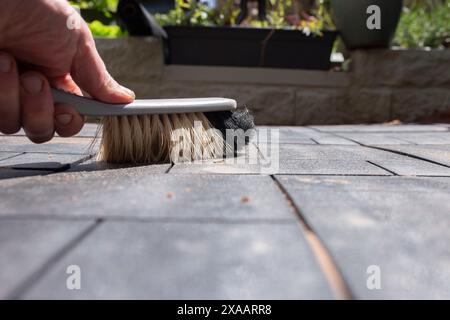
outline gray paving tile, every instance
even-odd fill
[[[440,132],[449,131],[448,125],[443,124],[431,125],[409,124],[396,125],[382,124],[374,124],[370,125],[363,124],[359,125],[333,125],[311,126],[309,127],[325,132],[428,132],[426,131]]]
[[[332,298],[331,292],[302,235],[298,225],[199,224],[191,223],[136,223],[124,222],[120,223],[106,222],[87,238],[59,263],[26,294],[25,298],[53,298],[76,299],[80,298],[147,299],[292,299]],[[82,276],[82,290],[69,291],[65,287],[65,269],[69,263],[80,265]]]
[[[289,144],[280,145],[279,151],[280,159],[285,160],[311,159],[320,160],[376,160],[380,159],[401,160],[403,156],[386,151],[360,146],[332,145],[318,145],[312,146]]]
[[[40,170],[25,170],[21,169],[5,168],[0,167],[0,180],[6,179],[10,179],[22,177],[35,176],[46,175],[52,173],[52,171]]]
[[[450,145],[422,145],[394,146],[382,145],[378,147],[390,150],[396,151],[415,156],[449,166],[450,166]]]
[[[201,164],[177,164],[170,170],[170,174],[180,173],[203,174],[225,174],[234,175],[257,174],[266,175],[281,174],[328,175],[391,175],[392,173],[368,162],[363,160],[349,160],[301,159],[293,160],[283,159],[277,164],[267,162],[267,165],[257,164],[234,164],[225,160],[205,162]]]
[[[41,153],[24,153],[14,157],[1,161],[0,162],[0,167],[8,167],[20,169],[31,169],[54,170],[60,170],[68,167],[71,163],[75,163],[80,162],[89,157],[85,155],[61,154]]]
[[[304,144],[315,145],[316,143],[310,138],[311,134],[314,134],[314,130],[304,127],[277,127],[266,126],[264,127],[258,127],[257,130],[278,130],[279,136],[279,143],[291,143]]]
[[[402,133],[400,136],[402,140],[408,141],[413,144],[426,145],[450,145],[450,131],[448,132],[418,132]],[[388,143],[383,143],[386,144]]]
[[[63,249],[68,243],[74,239],[90,226],[93,222],[83,221],[69,221],[29,220],[10,220],[0,219],[0,299],[6,298],[21,284],[34,273],[44,266],[54,254]]]
[[[6,152],[0,152],[0,166],[2,165],[2,161],[4,161],[13,157],[15,157],[21,154],[22,153]]]
[[[357,143],[350,140],[346,139],[330,134],[327,134],[319,133],[314,137],[312,137],[312,139],[321,145],[358,145]]]
[[[285,179],[291,181],[298,181],[296,188],[308,191],[313,184],[315,190],[326,193],[334,191],[338,185],[341,192],[364,191],[368,192],[373,191],[377,192],[380,191],[392,192],[401,190],[403,192],[419,193],[424,195],[424,197],[431,193],[445,193],[450,192],[450,180],[446,177],[398,177],[394,176],[380,177],[349,177],[319,176],[305,176],[279,175],[280,179]]]
[[[278,130],[279,134],[279,144],[305,144],[309,145],[322,144],[352,145],[357,145],[357,143],[351,141],[337,136],[333,134],[325,133],[310,128],[304,127],[286,127],[264,126],[258,126],[257,130]]]
[[[339,133],[339,136],[352,140],[365,145],[385,145],[383,144],[392,145],[401,145],[414,144],[402,138],[406,135],[403,133],[362,133]]]
[[[292,174],[315,175],[391,175],[391,173],[368,162],[362,160],[358,161],[346,160],[318,160],[314,159],[306,160],[289,160],[283,159],[280,163],[280,168],[277,174]]]
[[[214,159],[190,162],[191,163],[176,163],[170,171],[171,174],[178,173],[190,173],[197,174],[201,173],[208,174],[269,174],[272,172],[265,171],[266,167],[270,167],[270,161],[266,161],[264,156],[256,146],[256,145],[252,143],[238,153],[237,157],[230,156],[225,159]]]
[[[224,159],[215,159],[185,163],[176,163],[169,172],[171,174],[183,173],[202,174],[233,174],[237,175],[242,174],[269,174],[272,172],[265,172],[264,170],[266,163],[264,159],[258,152],[257,157],[249,156],[231,157]]]
[[[0,136],[0,151],[19,152],[44,153],[53,153],[76,154],[92,154],[96,152],[98,148],[98,143],[91,148],[92,138],[64,138],[56,137],[44,144],[35,144],[31,142],[24,136]]]
[[[294,219],[291,209],[276,185],[269,176],[255,176],[159,174],[152,174],[146,171],[146,166],[126,169],[86,172],[62,173],[41,177],[23,179],[19,181],[7,180],[0,182],[0,216],[43,216],[118,217],[125,218],[132,217],[178,219],[200,218],[205,219],[243,219],[256,220],[260,219],[289,220]]]
[[[312,177],[278,176],[278,178],[300,208],[303,215],[331,252],[351,289],[357,298],[381,298],[385,299],[398,298],[418,298],[422,299],[449,298],[448,284],[450,280],[450,249],[448,245],[450,238],[448,231],[450,226],[450,178],[374,177]],[[381,271],[381,290],[369,290],[366,285],[369,275],[366,270],[373,265],[379,266]]]
[[[224,160],[220,160],[216,161],[210,161],[202,163],[189,163],[175,164],[168,174],[206,174],[237,175],[260,174],[264,174],[262,170],[261,166],[257,164],[237,164],[229,163]],[[271,174],[271,172],[267,172],[266,174]]]
[[[393,161],[387,160],[378,160],[374,162],[378,165],[391,171],[398,175],[424,176],[450,176],[450,168],[432,163],[416,159],[412,159],[410,160]]]

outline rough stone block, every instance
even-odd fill
[[[163,55],[162,42],[156,38],[152,37],[124,37],[115,39],[101,38],[96,38],[96,45],[100,55],[103,59],[109,71],[113,77],[120,82],[126,84],[138,81],[150,84],[150,81],[154,81],[158,79],[162,76],[163,66]]]
[[[368,88],[353,88],[348,91],[348,98],[346,108],[348,119],[345,123],[373,123],[386,122],[391,120],[391,107],[392,94],[390,89]]]
[[[345,90],[331,89],[302,88],[302,89],[296,91],[294,122],[297,125],[312,124],[331,124],[345,122],[351,119],[350,115],[345,104]]]
[[[392,96],[392,119],[399,119],[406,122],[413,122],[431,116],[436,112],[444,112],[450,110],[450,89],[446,88],[438,89],[427,88],[425,89],[418,89],[414,90],[408,89],[394,90]]]
[[[392,86],[401,87],[408,86],[427,87],[438,86],[449,87],[450,85],[450,54],[449,50],[359,50],[352,53],[352,72],[354,73],[355,81],[362,86]]]

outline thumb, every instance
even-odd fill
[[[108,72],[103,61],[96,50],[95,43],[87,25],[83,24],[78,43],[77,51],[72,62],[71,71],[71,76],[78,86],[84,90],[95,99],[105,102],[112,103],[127,103],[132,102],[135,98],[134,92],[118,84],[111,76]]]

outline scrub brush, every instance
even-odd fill
[[[164,99],[137,100],[130,104],[110,104],[58,90],[52,89],[53,98],[55,103],[64,103],[73,106],[81,115],[102,117],[102,136],[97,160],[112,163],[154,164],[158,163],[181,162],[219,158],[235,153],[247,143],[252,131],[247,131],[254,128],[253,118],[249,113],[247,109],[237,110],[236,100],[222,98]]]

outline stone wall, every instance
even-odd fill
[[[121,39],[97,39],[97,47],[111,73],[116,79],[134,90],[139,98],[160,98],[222,96],[236,99],[240,105],[246,105],[252,110],[258,124],[289,125],[359,123],[372,123],[396,120],[411,122],[434,119],[439,120],[442,115],[450,114],[450,50],[382,50],[356,51],[352,53],[350,68],[345,72],[252,68],[213,67],[193,66],[164,66],[161,42],[153,38],[123,38]]]

